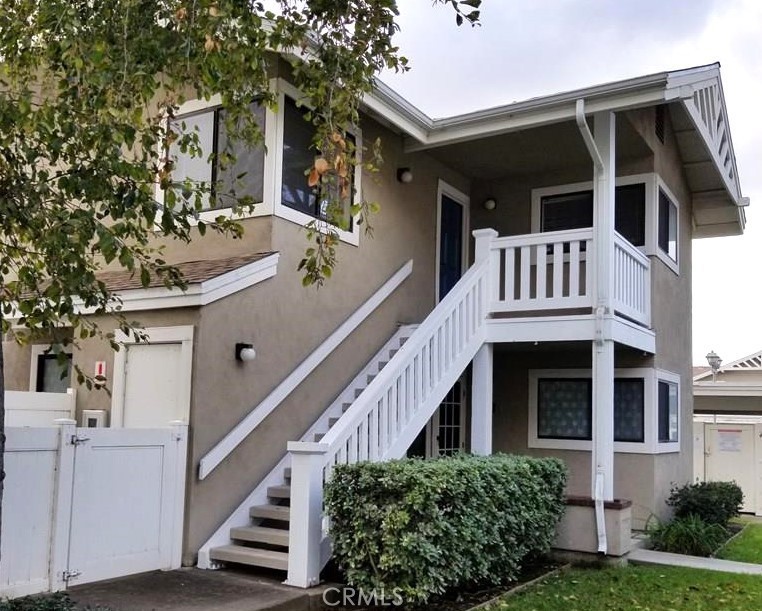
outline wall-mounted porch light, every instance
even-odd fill
[[[235,343],[235,356],[236,360],[243,362],[247,362],[252,361],[256,358],[256,352],[252,344],[248,343]]]
[[[409,167],[402,168],[397,168],[397,179],[400,183],[407,184],[411,183],[413,180],[413,173]]]

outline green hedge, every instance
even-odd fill
[[[390,593],[396,589],[407,601],[424,602],[432,595],[457,587],[499,583],[516,577],[525,558],[546,552],[554,540],[556,524],[563,514],[566,467],[560,460],[501,455],[488,457],[462,456],[432,460],[409,459],[380,463],[364,463],[336,467],[326,491],[326,510],[330,518],[334,555],[349,584],[357,588]]]
[[[676,518],[685,518],[694,515],[709,524],[717,524],[726,528],[731,518],[738,516],[743,503],[743,490],[734,482],[718,481],[695,483],[673,488],[667,501],[667,505],[674,507],[674,514]]]

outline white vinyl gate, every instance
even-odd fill
[[[165,429],[127,429],[77,428],[73,420],[64,420],[55,428],[10,428],[6,430],[6,474],[0,542],[0,597],[12,597],[39,592],[60,590],[72,584],[78,584],[146,571],[179,567],[181,554],[187,438],[187,426],[179,423]]]

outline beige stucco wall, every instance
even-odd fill
[[[462,191],[469,191],[468,181],[425,154],[403,155],[399,138],[370,120],[363,125],[363,135],[367,142],[382,137],[385,163],[378,174],[363,176],[363,194],[368,200],[381,202],[381,211],[373,218],[374,238],[361,234],[359,248],[343,242],[339,247],[337,269],[323,288],[303,288],[296,268],[308,244],[302,227],[277,217],[271,219],[270,247],[281,254],[277,275],[259,285],[202,308],[199,319],[194,372],[191,420],[193,429],[190,463],[195,471],[201,457],[254,407],[345,319],[410,258],[414,260],[413,273],[398,290],[331,355],[325,362],[204,481],[193,478],[189,489],[184,562],[193,562],[195,551],[284,454],[287,440],[298,439],[401,323],[420,322],[434,305],[437,185],[440,177]],[[233,360],[233,343],[244,340],[253,342],[258,354],[254,362],[242,365]],[[396,180],[396,167],[411,166],[416,179],[405,186]]]
[[[529,371],[533,369],[590,369],[592,362],[592,345],[583,342],[530,347],[525,345],[508,348],[498,346],[495,360],[494,419],[493,444],[495,451],[561,458],[568,465],[570,477],[567,488],[567,494],[591,496],[591,452],[572,450],[553,450],[528,447],[529,411]],[[663,517],[667,511],[661,500],[665,497],[662,479],[658,472],[667,457],[678,454],[658,455],[616,453],[614,465],[614,498],[632,500],[633,528],[643,528],[645,522],[652,513]],[[617,349],[614,366],[620,368],[653,367],[653,358],[631,350]]]

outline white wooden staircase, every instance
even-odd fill
[[[331,551],[327,520],[323,513],[323,489],[335,465],[369,461],[385,461],[402,457],[469,364],[473,361],[471,451],[490,454],[492,431],[492,344],[496,342],[595,340],[604,321],[594,299],[595,274],[587,259],[597,253],[593,231],[588,229],[499,238],[493,229],[475,230],[475,263],[417,328],[402,327],[313,425],[299,441],[289,442],[286,455],[199,551],[199,568],[210,568],[233,562],[288,571],[287,584],[303,588],[315,585]],[[647,329],[650,323],[650,260],[617,234],[611,244],[611,258],[615,265],[612,307],[618,313],[604,322],[614,329],[614,338],[633,347],[653,351],[654,334]],[[536,318],[537,311],[546,311],[554,315]]]
[[[245,508],[248,515],[248,524],[227,526],[228,542],[220,541],[205,545],[200,552],[200,565],[207,564],[209,569],[221,563],[233,563],[286,571],[288,567],[288,560],[291,484],[290,456],[285,452],[283,458],[250,496]],[[405,325],[400,328],[352,381],[305,434],[301,440],[308,442],[319,442],[339,421],[355,400],[391,360],[415,329],[416,325]]]

